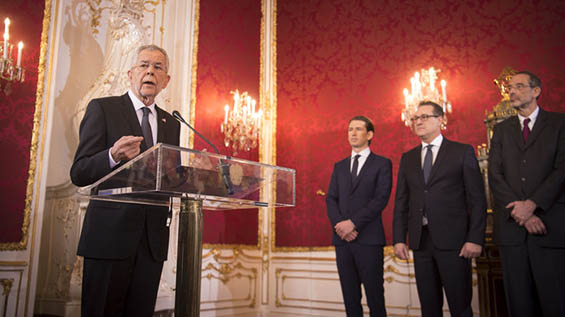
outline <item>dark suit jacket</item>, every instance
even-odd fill
[[[381,213],[388,203],[392,185],[392,162],[388,159],[371,153],[353,183],[351,179],[351,156],[341,161],[336,163],[333,171],[326,200],[327,208],[327,213],[333,229],[338,222],[349,219],[354,223],[359,234],[353,242],[368,245],[382,245],[386,243],[381,217]],[[334,231],[332,241],[334,245],[344,244],[345,242]]]
[[[144,226],[146,226],[151,253],[156,260],[161,261],[165,260],[167,256],[169,232],[167,225],[168,208],[133,204],[116,203],[92,200],[87,209],[78,248],[78,255],[94,258],[105,259],[121,259],[133,255],[141,238]],[[90,102],[80,126],[80,137],[79,144],[70,173],[72,182],[78,186],[85,186],[95,182],[112,171],[109,164],[108,151],[120,137],[130,135],[143,136],[132,102],[127,93],[125,95],[95,99]],[[169,114],[156,106],[158,130],[157,135],[157,142],[179,145],[180,123]],[[148,149],[143,141],[141,147],[141,153]],[[126,162],[120,162],[117,168]]]
[[[435,161],[427,184],[424,183],[421,159],[421,145],[403,154],[399,169],[393,223],[393,243],[406,243],[406,237],[408,232],[411,249],[419,249],[424,208],[429,221],[428,228],[435,247],[447,250],[456,250],[461,248],[465,242],[471,242],[482,245],[484,241],[484,237],[486,221],[486,203],[484,185],[476,157],[473,148],[469,145],[453,142],[444,137]]]
[[[565,247],[565,123],[563,114],[547,112],[541,109],[526,144],[524,143],[518,116],[512,117],[496,125],[491,142],[488,165],[489,169],[489,183],[494,196],[495,207],[494,214],[494,232],[495,242],[501,245],[516,245],[524,242],[527,235],[527,230],[515,222],[510,214],[511,210],[504,207],[510,202],[530,199],[536,203],[538,207],[534,213],[545,223],[547,235],[534,235],[530,237],[540,245],[554,247]]]

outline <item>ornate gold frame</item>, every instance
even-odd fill
[[[29,229],[31,213],[31,207],[33,199],[35,185],[35,192],[39,193],[39,187],[40,181],[35,182],[36,170],[38,175],[41,175],[42,167],[42,161],[37,161],[39,144],[41,144],[41,148],[39,152],[40,156],[43,156],[45,132],[45,119],[41,122],[42,115],[44,111],[43,107],[43,101],[45,74],[45,65],[48,37],[48,32],[51,19],[51,0],[45,0],[44,14],[40,44],[40,56],[38,66],[38,75],[36,93],[35,112],[34,112],[31,144],[30,149],[30,157],[24,209],[24,217],[21,229],[22,235],[22,239],[18,242],[0,243],[0,251],[26,250],[29,237]],[[38,134],[41,127],[43,129],[42,133]],[[47,102],[45,105],[45,113],[47,109]],[[34,207],[37,209],[37,202]]]
[[[200,0],[195,0],[194,26],[193,37],[192,67],[191,72],[191,81],[190,94],[191,98],[190,103],[190,116],[189,120],[190,124],[194,126],[195,122],[196,92],[198,60],[198,39],[199,31],[200,9]],[[258,207],[258,228],[257,245],[231,244],[210,244],[206,243],[202,245],[204,249],[210,249],[214,250],[219,249],[238,249],[259,250],[261,246],[261,232],[262,214],[260,209]],[[189,141],[188,146],[192,148],[194,145],[194,133],[189,134]],[[263,74],[263,50],[261,47],[260,69],[260,73]],[[264,13],[261,19],[261,37],[263,40],[264,24]],[[259,151],[259,161],[262,161],[261,153]],[[260,88],[263,84],[262,78],[260,80]],[[261,88],[260,93],[261,95],[262,89]],[[263,10],[263,4],[262,6],[262,12]]]

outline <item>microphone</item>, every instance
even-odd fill
[[[228,195],[234,194],[233,185],[230,178],[229,169],[230,165],[226,162],[219,158],[219,165],[222,178],[225,186],[227,190]],[[197,131],[187,122],[186,122],[178,111],[174,110],[172,113],[173,117],[188,127],[213,148],[218,155],[221,155],[218,150],[210,141]]]

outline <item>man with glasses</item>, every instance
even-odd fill
[[[384,297],[383,264],[384,258],[383,247],[386,243],[381,215],[389,200],[392,184],[392,164],[389,159],[372,153],[369,147],[374,134],[374,125],[366,116],[356,116],[351,119],[348,126],[348,141],[352,148],[351,155],[335,164],[332,174],[326,201],[327,207],[327,212],[333,231],[332,244],[335,245],[336,260],[347,316],[363,316],[361,287],[363,283],[371,317],[377,317],[386,316]]]
[[[489,183],[494,195],[494,239],[499,247],[508,309],[513,316],[565,316],[565,126],[563,114],[553,113],[545,111],[538,106],[537,100],[541,92],[541,80],[531,72],[523,71],[514,75],[506,88],[512,105],[519,114],[495,125],[488,162],[489,170]]]
[[[169,232],[167,224],[168,208],[91,200],[87,209],[78,248],[78,255],[84,256],[81,316],[149,316],[153,315],[163,263],[167,259]],[[179,145],[180,123],[155,104],[155,98],[167,85],[170,79],[168,72],[169,63],[166,50],[154,45],[147,45],[138,48],[134,65],[128,72],[130,88],[126,95],[101,98],[90,101],[80,126],[80,140],[70,172],[72,182],[79,187],[91,184],[159,142]]]
[[[469,145],[448,140],[442,136],[441,129],[444,122],[444,115],[442,107],[433,102],[422,102],[412,119],[413,131],[422,140],[420,145],[402,155],[398,174],[393,223],[393,239],[395,255],[404,260],[410,259],[406,241],[407,235],[414,254],[415,277],[423,316],[442,316],[443,293],[444,288],[451,316],[472,316],[471,304],[472,288],[471,259],[480,255],[484,241],[484,233],[486,221],[486,202],[483,181],[473,147]]]

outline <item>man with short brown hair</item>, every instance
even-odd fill
[[[392,164],[389,159],[372,153],[369,146],[374,135],[374,127],[372,121],[363,116],[356,116],[350,120],[348,127],[348,141],[352,148],[351,155],[335,164],[332,175],[326,200],[327,212],[333,231],[332,242],[335,246],[336,260],[347,316],[363,316],[363,310],[361,304],[361,283],[364,286],[368,305],[370,310],[370,316],[386,316],[386,312],[384,300],[383,267],[384,256],[382,247],[386,244],[381,215],[388,202],[392,184]]]

